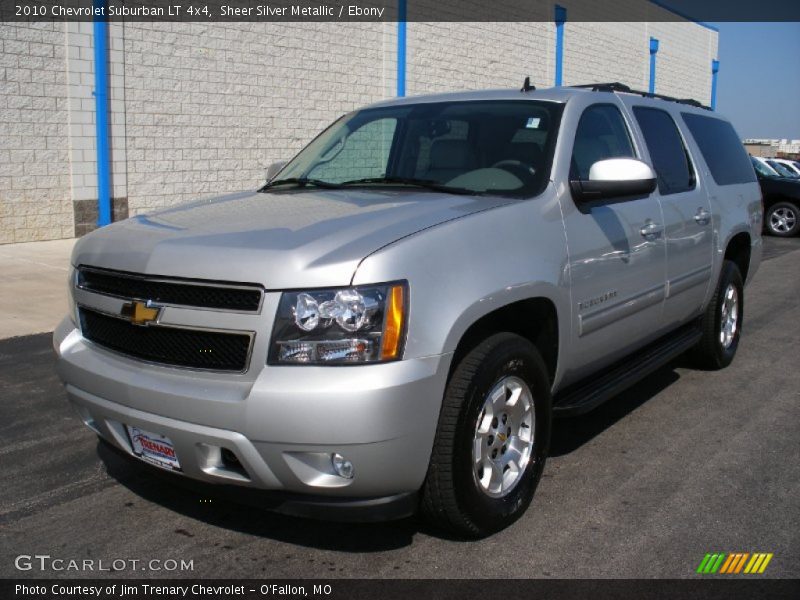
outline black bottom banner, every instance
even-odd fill
[[[739,580],[715,578],[684,580],[586,580],[391,580],[379,579],[299,580],[183,580],[179,579],[151,580],[78,579],[68,580],[0,580],[0,599],[5,600],[31,598],[60,600],[109,599],[115,598],[132,600],[223,599],[262,600],[266,598],[279,598],[283,600],[377,600],[423,599],[464,600],[474,598],[529,600],[567,599],[574,598],[598,600],[700,599],[717,600],[746,599],[800,599],[800,580],[755,579]]]

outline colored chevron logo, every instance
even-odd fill
[[[718,552],[716,553],[707,553],[697,568],[696,572],[700,574],[762,574],[773,557],[773,553],[726,553]]]

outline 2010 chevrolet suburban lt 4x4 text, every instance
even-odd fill
[[[545,465],[553,415],[585,413],[684,351],[706,370],[728,366],[738,348],[743,320],[743,287],[760,265],[761,197],[753,168],[730,123],[693,102],[645,96],[616,83],[581,87],[460,93],[391,100],[344,115],[291,160],[272,169],[268,183],[258,190],[198,202],[120,221],[83,237],[74,248],[70,281],[72,309],[54,334],[58,371],[71,401],[87,425],[116,449],[192,479],[265,490],[279,511],[349,519],[397,518],[419,511],[440,526],[467,537],[483,536],[509,525],[527,509]]]

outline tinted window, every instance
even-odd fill
[[[795,173],[788,167],[781,163],[778,163],[774,161],[767,161],[770,166],[780,175],[786,177],[795,177]]]
[[[730,123],[716,118],[688,113],[682,113],[683,118],[687,125],[699,148],[715,182],[719,185],[729,185],[755,181],[754,171],[751,167],[746,153],[740,140]]]
[[[609,104],[593,105],[586,109],[582,115],[577,128],[572,158],[571,175],[572,179],[588,180],[591,166],[598,161],[610,158],[635,156],[628,130],[619,109]]]
[[[659,192],[663,195],[685,191],[694,188],[695,180],[693,171],[682,139],[675,123],[669,114],[663,110],[641,107],[634,107],[633,111],[644,136],[657,176]]]

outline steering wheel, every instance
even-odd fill
[[[529,179],[536,175],[536,170],[530,165],[515,159],[504,159],[491,165],[492,168],[498,168],[506,170],[517,176],[522,175],[525,179]]]

